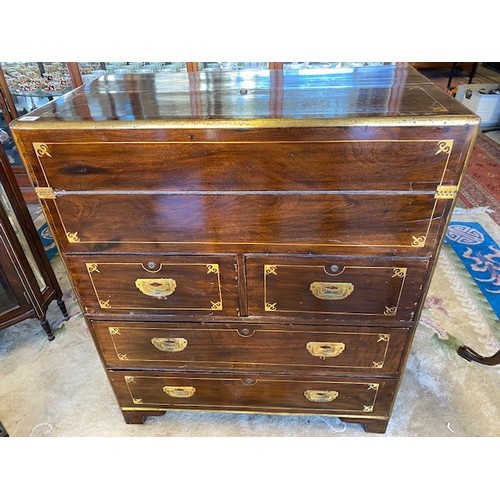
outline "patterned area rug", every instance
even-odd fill
[[[57,247],[54,240],[51,232],[45,219],[44,215],[39,215],[34,221],[35,226],[38,234],[43,245],[46,253],[50,261],[58,252]]]
[[[490,215],[497,224],[500,224],[500,145],[480,132],[476,142],[468,169],[460,190],[459,197],[466,207],[487,207],[491,210]]]
[[[500,316],[495,310],[499,303],[497,293],[500,286],[488,286],[498,281],[498,270],[500,259],[497,255],[500,241],[500,227],[481,209],[463,210],[456,209],[447,232],[446,241],[443,246],[421,318],[420,324],[434,331],[433,339],[438,347],[448,351],[454,362],[459,362],[456,358],[456,349],[462,345],[467,345],[484,356],[491,356],[500,349]],[[485,288],[493,290],[494,293],[482,293]],[[500,388],[498,394],[498,404],[500,409]],[[500,365],[494,368],[500,374]]]
[[[445,239],[445,243],[449,244],[455,252],[498,317],[500,320],[500,247],[487,232],[482,225],[476,222],[464,222],[452,221],[449,225]]]
[[[459,194],[459,200],[467,208],[486,207],[490,210],[489,214],[496,223],[500,225],[500,145],[488,137],[481,131],[477,138],[468,169]],[[447,88],[450,68],[437,68],[435,69],[421,69],[418,71],[444,90]],[[480,67],[477,74],[473,79],[473,84],[483,83],[487,84],[498,83],[500,79],[500,73],[492,72],[486,74],[482,73]],[[468,83],[468,74],[464,72],[459,72],[452,80],[452,87]]]

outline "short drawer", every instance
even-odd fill
[[[151,255],[95,255],[67,257],[68,265],[87,313],[96,314],[166,314],[181,315],[185,314],[234,315],[238,314],[238,300],[236,262],[233,256],[208,255],[204,256],[164,256],[155,254]]]
[[[250,315],[267,316],[287,316],[317,318],[357,318],[365,322],[378,318],[386,320],[408,321],[413,318],[425,281],[428,265],[428,260],[358,259],[340,256],[290,258],[282,256],[259,256],[255,255],[246,257],[248,292],[248,306]]]
[[[109,375],[115,391],[122,407],[153,408],[174,408],[264,411],[303,411],[309,413],[322,413],[375,416],[388,416],[391,399],[395,390],[395,379],[338,379],[270,377],[248,374],[243,376],[185,375],[146,374],[142,372],[110,372]]]
[[[211,324],[204,325],[185,323],[153,323],[94,321],[92,326],[96,339],[107,365],[112,368],[148,368],[176,370],[197,369],[240,370],[258,369],[262,372],[288,372],[299,369],[321,373],[324,369],[377,375],[397,372],[408,334],[408,329],[392,328],[330,328],[278,325],[232,324],[217,325]]]

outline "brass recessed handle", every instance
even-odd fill
[[[169,296],[173,294],[175,290],[177,285],[174,279],[168,278],[151,278],[149,279],[137,279],[135,282],[136,287],[144,294],[148,296],[160,299]]]
[[[313,356],[318,357],[324,359],[328,357],[335,357],[340,355],[345,349],[345,344],[340,342],[307,342],[306,347],[307,351]]]
[[[195,394],[196,390],[194,387],[188,386],[166,386],[162,389],[168,396],[176,398],[190,398]]]
[[[185,349],[188,343],[187,339],[183,338],[160,338],[156,337],[151,339],[151,343],[152,343],[154,347],[161,351],[166,352],[179,352]]]
[[[304,395],[309,401],[314,402],[321,403],[326,402],[330,402],[334,400],[338,397],[339,393],[336,391],[312,390],[305,390]]]
[[[315,297],[319,299],[326,300],[339,300],[343,299],[347,297],[352,293],[354,289],[354,285],[352,283],[330,282],[313,282],[310,286],[310,290]]]

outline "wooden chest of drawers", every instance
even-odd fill
[[[324,414],[363,424],[368,431],[385,431],[448,219],[478,130],[479,119],[412,69],[407,67],[355,68],[351,74],[268,71],[103,77],[17,120],[11,128],[51,227],[126,422],[137,423],[171,409]]]

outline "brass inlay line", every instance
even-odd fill
[[[431,105],[431,109],[434,111],[448,112],[449,110],[440,102],[433,96],[422,86],[418,86],[414,88],[417,88],[423,92],[435,102]]]

